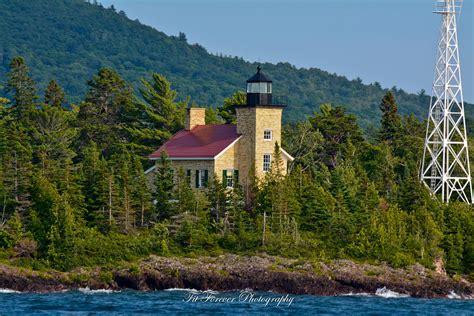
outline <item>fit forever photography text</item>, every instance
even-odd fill
[[[237,295],[233,294],[226,295],[225,293],[203,292],[195,293],[197,292],[191,292],[186,295],[183,301],[187,303],[216,303],[220,304],[233,303],[241,303],[260,304],[266,307],[271,306],[277,306],[275,307],[283,306],[290,307],[294,302],[294,298],[288,294],[276,296],[272,295],[264,295],[260,293],[254,292],[250,290],[242,290]]]

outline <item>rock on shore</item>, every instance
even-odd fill
[[[358,264],[348,260],[334,260],[330,262],[307,262],[264,255],[260,256],[241,256],[228,254],[216,257],[174,258],[151,256],[134,265],[112,269],[99,268],[91,269],[77,269],[71,272],[39,272],[0,264],[0,288],[19,291],[42,292],[59,291],[83,287],[94,289],[108,289],[161,290],[169,288],[190,288],[198,290],[215,290],[220,291],[250,289],[257,291],[268,291],[293,294],[332,295],[367,293],[375,294],[378,289],[384,288],[414,297],[434,298],[447,296],[454,292],[462,297],[474,298],[474,284],[460,278],[452,278],[417,265],[402,269],[395,269],[385,265]]]

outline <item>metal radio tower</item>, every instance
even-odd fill
[[[435,13],[440,14],[442,18],[441,30],[436,67],[426,133],[421,174],[421,179],[430,189],[433,195],[441,197],[442,202],[447,203],[452,200],[460,200],[467,203],[472,203],[473,199],[472,190],[471,176],[465,120],[464,106],[457,32],[457,19],[462,7],[462,0],[437,0]]]

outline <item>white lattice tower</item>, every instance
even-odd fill
[[[421,179],[430,189],[435,196],[440,197],[443,202],[448,203],[452,200],[459,200],[469,203],[473,202],[471,176],[464,108],[457,30],[457,19],[462,7],[462,0],[437,0],[435,13],[442,15],[441,32],[440,36],[433,88],[428,119],[421,174]]]

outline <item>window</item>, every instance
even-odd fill
[[[238,170],[234,170],[230,169],[228,170],[223,170],[223,176],[222,180],[225,187],[229,188],[233,188],[234,186],[235,185],[239,183],[239,172]]]
[[[266,172],[270,170],[271,164],[271,154],[264,154],[263,157],[263,171]]]
[[[200,170],[196,170],[196,188],[203,188],[207,187],[208,183],[208,170],[204,169]]]
[[[186,177],[190,184],[190,186],[192,182],[191,181],[191,171],[192,173],[191,169],[187,169],[186,172]]]
[[[226,183],[227,185],[225,186],[229,187],[233,187],[233,174],[231,170],[228,170],[226,178]]]
[[[272,131],[270,130],[265,130],[264,133],[264,140],[272,140]]]

